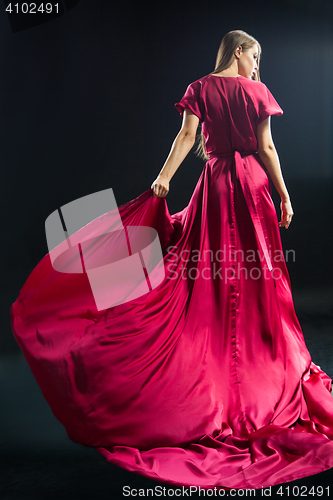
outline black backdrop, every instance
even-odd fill
[[[321,2],[244,2],[232,3],[222,2],[160,3],[93,1],[81,0],[74,8],[52,21],[13,33],[5,11],[0,11],[1,63],[0,93],[1,155],[3,219],[2,269],[4,273],[1,305],[4,329],[1,339],[2,350],[15,350],[16,346],[10,331],[9,308],[30,271],[47,252],[44,223],[48,215],[60,206],[88,194],[112,187],[118,204],[131,200],[150,187],[168,155],[173,140],[181,125],[181,119],[173,104],[182,98],[188,84],[213,70],[218,47],[224,34],[231,29],[243,29],[257,38],[262,46],[261,77],[284,110],[284,116],[272,118],[272,132],[295,213],[290,230],[280,230],[285,249],[295,249],[295,259],[290,259],[288,266],[294,288],[329,286],[333,284],[332,261],[332,214],[333,137],[333,9]],[[187,204],[204,165],[192,150],[171,181],[167,202],[171,214],[180,210]],[[279,200],[273,187],[277,211],[280,216]]]
[[[314,360],[333,377],[332,346],[332,301],[333,279],[332,267],[333,99],[333,3],[329,1],[295,0],[267,1],[143,2],[139,1],[81,0],[59,3],[64,13],[34,26],[24,17],[19,21],[7,15],[4,6],[0,11],[0,88],[2,243],[0,250],[2,263],[1,312],[3,321],[0,342],[6,409],[3,428],[8,437],[1,438],[5,450],[11,439],[40,446],[67,446],[66,436],[44,402],[27,367],[15,361],[20,353],[11,332],[9,310],[30,271],[47,252],[44,224],[48,215],[60,206],[83,196],[112,187],[118,204],[126,203],[148,189],[163,165],[182,121],[173,104],[180,100],[188,84],[213,70],[218,47],[224,34],[233,29],[243,29],[258,39],[262,46],[261,79],[269,88],[284,111],[284,116],[272,118],[272,132],[295,213],[289,230],[280,229],[284,248],[295,250],[295,259],[288,262],[296,309]],[[188,202],[205,163],[191,151],[171,181],[167,201],[170,213],[180,211]],[[27,461],[18,453],[7,461],[9,477],[13,479],[14,464]],[[114,471],[119,469],[98,461],[96,470]],[[279,198],[273,186],[273,198],[280,217]],[[81,457],[93,466],[84,448],[80,449]],[[11,483],[11,494],[8,498],[21,498]],[[83,489],[80,494],[74,493],[68,498],[84,498]],[[35,457],[43,471],[44,460]],[[77,450],[77,445],[68,444],[68,449]],[[30,498],[37,498],[36,490]]]

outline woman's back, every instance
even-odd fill
[[[257,151],[257,142],[256,131],[257,125],[270,115],[282,115],[283,111],[265,84],[259,81],[254,81],[242,76],[236,77],[221,77],[207,74],[189,85],[182,99],[174,105],[182,115],[185,108],[190,109],[199,119],[202,124],[202,130],[205,137],[207,153],[218,154],[231,152],[235,150],[241,151],[252,150]]]

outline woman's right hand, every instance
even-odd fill
[[[153,190],[153,197],[164,197],[168,194],[169,190],[169,180],[165,177],[159,175],[152,184],[151,187]]]
[[[277,224],[279,224],[279,227],[283,227],[288,228],[291,222],[293,214],[294,214],[291,203],[290,199],[289,198],[287,199],[282,199],[280,204],[281,212],[281,221]]]

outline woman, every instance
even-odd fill
[[[246,78],[259,81],[259,66],[261,46],[254,38],[239,30],[234,30],[226,35],[223,40],[217,58],[217,68],[210,74],[221,77],[235,77],[242,76]],[[265,119],[261,119],[256,131],[258,146],[258,153],[281,197],[281,205],[282,217],[278,226],[288,228],[293,215],[290,199],[282,176],[278,158],[272,139],[270,127],[270,114]],[[158,177],[152,185],[154,192],[153,196],[166,196],[169,190],[169,182],[177,169],[192,147],[195,140],[199,119],[190,106],[184,109],[184,119],[181,131],[178,135],[167,161]],[[204,140],[201,146],[205,152]],[[204,152],[204,158],[209,159]],[[182,109],[183,105],[177,107]]]
[[[157,230],[162,250],[165,278],[158,286],[132,300],[104,309],[97,309],[86,274],[55,271],[47,254],[29,276],[11,310],[13,332],[49,404],[73,441],[95,448],[110,462],[150,478],[175,485],[235,488],[261,488],[311,475],[333,467],[333,407],[331,379],[311,361],[293,305],[290,285],[278,227],[289,227],[293,213],[270,132],[270,115],[282,115],[282,110],[266,86],[259,81],[260,44],[244,31],[234,30],[223,38],[214,71],[189,85],[181,101],[174,105],[183,116],[183,124],[163,168],[149,190],[118,209],[124,226],[147,226]],[[170,216],[165,199],[171,178],[193,145],[199,121],[202,126],[201,154],[207,160],[189,203],[181,212]],[[95,252],[110,253],[111,228],[114,213],[108,212],[82,229],[91,236],[103,234],[90,248],[90,256]],[[282,217],[279,223],[272,200],[268,174],[281,196]]]

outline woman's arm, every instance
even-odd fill
[[[276,188],[281,198],[281,221],[279,222],[279,226],[288,228],[294,213],[291,204],[289,194],[282,175],[280,164],[277,152],[274,145],[271,133],[270,121],[271,117],[269,116],[257,126],[258,153],[268,172],[272,181]]]
[[[151,187],[153,190],[153,197],[159,196],[160,197],[165,197],[169,190],[169,182],[195,143],[196,132],[199,122],[199,118],[189,110],[184,109],[183,120],[182,126],[173,143],[169,154],[158,176],[152,184]]]
[[[257,126],[258,154],[268,171],[272,181],[274,184],[281,198],[287,200],[289,196],[282,174],[278,156],[272,138],[270,124],[270,116]]]

